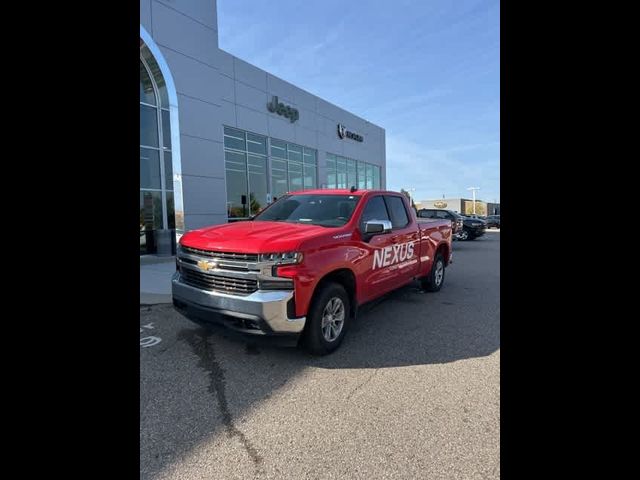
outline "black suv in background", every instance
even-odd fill
[[[425,218],[450,219],[455,226],[454,231],[455,237],[459,240],[472,240],[483,235],[486,230],[486,222],[480,219],[463,216],[450,210],[434,209],[422,209],[418,211],[418,217]]]
[[[462,216],[463,220],[463,229],[458,235],[458,240],[473,240],[485,234],[486,229],[487,225],[486,221],[482,220],[481,218],[469,216]]]
[[[453,233],[455,238],[457,238],[457,235],[462,231],[463,227],[463,217],[455,212],[449,210],[435,209],[421,209],[417,211],[417,215],[419,218],[423,218],[444,219],[451,220]]]
[[[498,228],[500,228],[500,215],[491,215],[486,218],[487,227],[489,228],[493,227]]]

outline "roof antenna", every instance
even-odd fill
[[[356,191],[358,189],[354,186],[351,186],[350,191],[352,193]]]

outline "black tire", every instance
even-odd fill
[[[335,283],[326,283],[317,290],[311,303],[303,336],[303,343],[307,350],[315,355],[325,355],[330,353],[337,349],[341,343],[347,331],[351,318],[349,297],[342,285]],[[331,310],[335,306],[340,304],[334,300],[337,299],[342,303],[342,307],[344,314],[340,330],[335,338],[329,340],[325,337],[325,333],[329,330],[329,337],[336,333],[335,329],[329,325],[328,328],[323,329],[322,323],[326,309]]]
[[[458,240],[462,241],[466,241],[470,239],[471,235],[468,229],[464,228],[463,229],[459,234],[458,239]]]
[[[442,288],[445,278],[445,271],[446,271],[444,258],[441,253],[437,253],[432,266],[431,270],[427,276],[421,279],[421,285],[424,290],[430,292],[437,292]]]

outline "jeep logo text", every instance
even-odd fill
[[[283,103],[279,103],[278,96],[273,96],[272,101],[266,105],[269,111],[285,117],[285,118],[289,118],[291,123],[295,122],[299,117],[299,111],[293,107],[287,106]]]

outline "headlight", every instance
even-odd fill
[[[300,263],[303,258],[303,254],[300,252],[286,252],[284,253],[269,253],[260,255],[260,261],[272,263],[276,265],[295,264]]]

